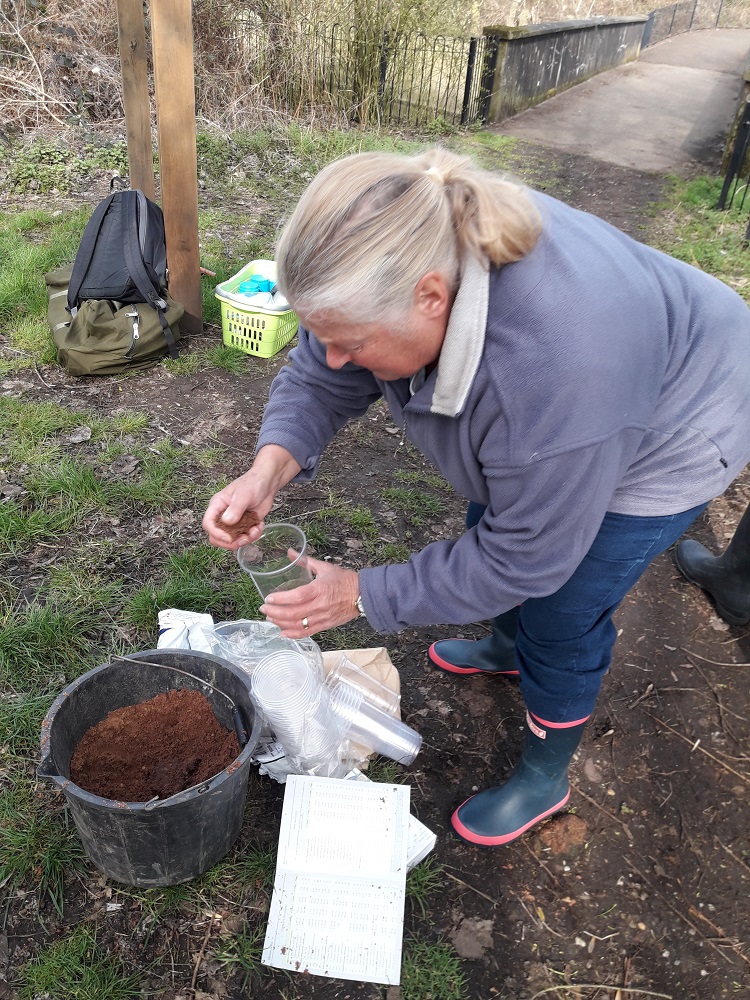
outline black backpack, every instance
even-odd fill
[[[157,311],[170,356],[176,359],[179,355],[174,335],[166,316],[167,261],[163,211],[139,190],[115,191],[97,206],[85,228],[73,266],[67,297],[67,304],[71,317],[75,317],[82,303],[91,300],[108,300],[118,306],[145,303]]]

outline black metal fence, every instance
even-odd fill
[[[244,23],[240,36],[247,76],[263,87],[276,105],[294,113],[321,105],[332,108],[353,122],[419,126],[438,120],[451,125],[465,125],[484,120],[494,40],[483,37],[467,38],[391,32],[353,25],[315,23],[303,20],[295,24],[265,25],[258,20]]]
[[[717,206],[720,210],[727,209],[733,206],[735,199],[739,200],[739,209],[743,210],[750,183],[750,165],[747,161],[750,147],[750,98],[745,102],[743,111],[738,123],[734,141]],[[745,239],[746,242],[750,241],[750,223],[748,223]]]
[[[260,89],[271,105],[292,115],[324,106],[354,123],[422,127],[434,122],[463,126],[486,122],[500,38],[491,34],[468,38],[396,32],[370,26],[306,21],[267,23],[255,12],[236,20],[236,44],[241,53],[242,74],[250,87]],[[725,0],[688,0],[652,11],[645,26],[641,48],[663,40],[671,35],[700,27],[718,27]]]
[[[649,13],[641,48],[660,42],[673,35],[696,29],[719,28],[724,10],[724,0],[683,0],[685,1],[656,9]]]

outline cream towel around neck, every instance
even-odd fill
[[[488,312],[489,290],[489,270],[472,254],[467,254],[462,261],[460,284],[452,307],[445,337],[439,357],[436,384],[430,408],[431,412],[451,417],[457,416],[463,409],[483,352]]]

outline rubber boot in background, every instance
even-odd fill
[[[747,507],[725,552],[719,556],[712,555],[707,548],[693,539],[684,539],[678,542],[675,551],[675,561],[678,568],[688,580],[704,589],[714,600],[718,614],[727,622],[734,625],[745,625],[750,623],[750,506]]]
[[[454,830],[464,841],[481,846],[496,846],[511,842],[543,819],[562,809],[569,799],[570,791],[568,767],[581,739],[587,719],[564,727],[553,727],[535,718],[527,712],[522,756],[503,785],[480,792],[466,800],[454,813],[450,820]]]
[[[453,639],[440,640],[433,643],[428,650],[428,658],[432,665],[451,673],[460,674],[488,673],[509,676],[517,676],[519,672],[515,660],[515,638],[518,620],[519,608],[514,608],[509,611],[492,619],[492,630],[490,635],[479,640]]]

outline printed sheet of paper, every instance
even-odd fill
[[[408,786],[290,775],[286,784],[280,832],[276,872],[262,962],[275,967],[331,977],[394,985],[400,982],[410,794]]]
[[[436,835],[415,817],[410,814],[407,841],[407,873],[424,859],[434,848],[436,844]],[[345,780],[355,780],[365,782],[371,781],[360,769],[354,768],[344,776]]]

